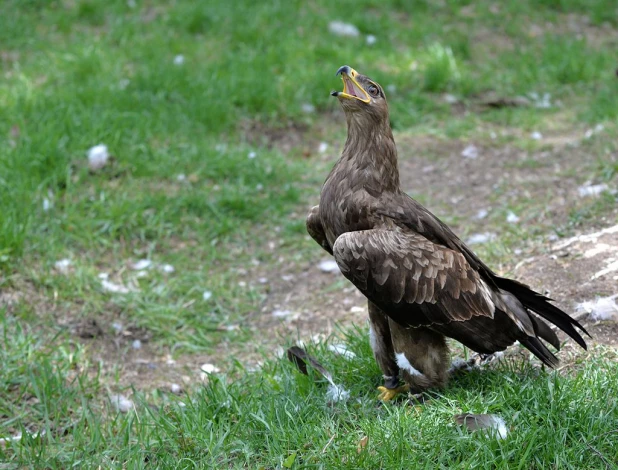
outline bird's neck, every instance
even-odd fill
[[[370,186],[381,192],[386,191],[398,191],[400,186],[396,146],[388,119],[378,122],[369,123],[357,119],[353,115],[347,117],[348,125],[348,134],[340,162],[351,171],[346,176],[361,179],[364,186]]]

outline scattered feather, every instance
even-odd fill
[[[347,401],[350,396],[350,392],[340,385],[334,384],[329,384],[326,394],[327,401],[331,403],[342,401]]]
[[[203,373],[207,374],[211,374],[220,372],[220,369],[212,364],[208,363],[206,363],[201,365],[200,369]]]
[[[255,159],[257,157],[257,153],[254,151],[250,151],[247,156],[249,160],[250,159]]]
[[[173,60],[174,65],[175,65],[179,66],[184,64],[185,60],[185,57],[182,55],[176,55]]]
[[[325,153],[327,151],[328,147],[328,143],[324,142],[320,142],[318,149],[318,152],[321,154]]]
[[[482,220],[486,218],[488,214],[488,210],[486,209],[481,209],[476,213],[475,218],[475,219],[480,220]]]
[[[358,29],[355,25],[336,20],[330,22],[328,28],[331,33],[339,36],[350,37],[357,37],[361,34]]]
[[[377,39],[375,35],[372,35],[370,34],[366,36],[366,44],[372,46],[370,45],[374,45],[377,41]]]
[[[531,133],[530,137],[534,140],[540,140],[544,137],[543,136],[540,132],[536,131],[535,131]]]
[[[43,211],[47,212],[48,211],[52,208],[53,205],[50,199],[46,198],[44,198],[43,201]]]
[[[454,415],[455,422],[459,425],[466,427],[469,431],[486,430],[495,435],[499,439],[505,439],[508,434],[508,430],[505,421],[500,417],[496,415],[486,414],[465,414]]]
[[[161,271],[165,273],[171,273],[175,272],[175,267],[169,264],[161,264],[156,267]]]
[[[141,349],[142,345],[142,342],[138,339],[137,339],[132,342],[132,348],[136,350],[137,350]]]
[[[272,312],[272,316],[279,318],[284,318],[289,316],[295,313],[289,310],[281,310],[277,309]]]
[[[496,238],[496,234],[491,232],[485,232],[483,233],[479,233],[471,235],[466,241],[467,244],[479,244],[486,243],[492,241]]]
[[[207,290],[203,292],[203,296],[202,296],[204,301],[207,301],[211,299],[213,294],[212,293],[212,292]]]
[[[134,405],[132,401],[124,396],[120,394],[115,394],[110,396],[110,401],[112,405],[116,410],[121,412],[126,413],[133,409]]]
[[[315,106],[313,104],[309,103],[304,103],[301,105],[301,109],[304,113],[309,114],[311,114],[315,112],[316,110]]]
[[[107,145],[100,144],[90,148],[87,153],[89,168],[92,171],[97,171],[101,169],[107,165],[109,161],[109,155]]]
[[[390,84],[386,86],[386,89],[388,93],[392,94],[396,93],[397,89],[396,85],[392,84]]]
[[[150,268],[152,264],[152,261],[147,259],[141,259],[131,265],[131,269],[140,271],[143,270]]]
[[[580,197],[594,196],[598,196],[603,192],[609,189],[608,185],[604,183],[601,184],[593,185],[588,184],[578,187],[578,193]]]
[[[67,273],[72,263],[73,262],[69,259],[65,258],[55,262],[54,265],[55,269],[63,273]]]
[[[175,383],[171,383],[173,384],[170,384],[170,391],[173,393],[178,395],[178,394],[182,393],[182,388],[179,384]]]
[[[176,176],[176,180],[180,182],[182,182],[186,180],[187,178],[185,174],[181,173]]]
[[[356,354],[348,349],[346,345],[342,344],[330,344],[329,346],[328,344],[328,349],[336,354],[340,355],[348,359],[356,358]]]
[[[551,100],[551,96],[548,92],[541,95],[535,92],[532,92],[528,94],[531,99],[535,107],[543,109],[552,108]]]
[[[350,312],[353,313],[363,313],[365,312],[365,308],[358,306],[353,306],[350,308]]]
[[[520,219],[514,212],[510,211],[509,211],[507,215],[506,220],[509,223],[516,223],[520,221]]]
[[[112,282],[106,279],[102,279],[101,283],[103,290],[111,293],[126,294],[131,292],[135,292],[135,288],[130,288],[126,286]]]
[[[464,149],[461,154],[462,157],[470,159],[475,159],[479,156],[479,152],[478,148],[474,145],[469,145],[464,148]]]
[[[618,298],[618,294],[611,296],[598,298],[593,301],[585,301],[576,305],[576,310],[582,312],[588,313],[589,318],[594,321],[604,321],[609,320],[618,321],[618,306],[616,303],[616,298]]]
[[[116,333],[119,333],[123,331],[123,325],[119,322],[113,322],[112,324],[112,328],[114,329]]]
[[[323,260],[318,263],[318,267],[322,272],[329,273],[339,273],[340,271],[339,267],[335,261],[331,259],[327,259],[329,260]]]

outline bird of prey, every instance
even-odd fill
[[[401,190],[396,146],[390,126],[388,106],[383,89],[379,84],[348,66],[343,66],[336,72],[342,76],[344,90],[330,93],[338,98],[347,122],[348,134],[342,154],[328,176],[321,190],[319,205],[312,208],[306,222],[308,232],[336,261],[341,271],[368,299],[371,347],[385,380],[380,398],[389,399],[404,390],[419,392],[445,384],[449,374],[450,356],[445,337],[450,337],[482,355],[503,351],[517,340],[549,367],[556,367],[558,360],[542,340],[559,349],[558,337],[545,321],[554,324],[585,349],[586,343],[575,327],[588,334],[577,321],[551,303],[549,299],[515,280],[498,276],[442,222],[428,210]],[[399,387],[400,371],[405,384]]]

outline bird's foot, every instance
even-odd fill
[[[388,388],[384,386],[380,386],[377,388],[380,393],[377,398],[382,401],[390,401],[394,398],[401,393],[406,393],[410,391],[410,386],[407,384],[392,388]]]

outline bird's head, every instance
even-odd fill
[[[344,87],[343,92],[335,91],[331,92],[331,95],[337,97],[342,107],[348,118],[353,117],[357,119],[362,119],[362,115],[373,121],[384,121],[388,122],[388,108],[384,92],[380,85],[366,76],[359,73],[349,66],[345,65],[338,69],[336,75],[341,75]]]

